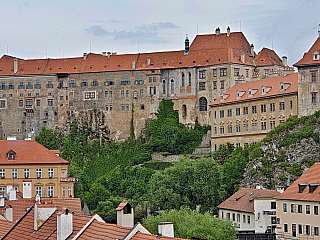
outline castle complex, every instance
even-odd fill
[[[145,128],[151,119],[155,117],[159,103],[163,99],[172,99],[179,114],[180,121],[192,127],[197,117],[200,124],[211,124],[209,105],[236,84],[243,83],[270,77],[283,75],[294,72],[293,68],[287,66],[287,57],[280,58],[273,50],[264,48],[256,55],[254,45],[249,43],[242,32],[231,32],[229,26],[226,33],[221,33],[219,28],[215,29],[215,34],[197,35],[190,46],[188,37],[185,41],[185,49],[177,51],[144,53],[116,55],[116,53],[104,52],[102,54],[84,53],[82,57],[58,59],[37,59],[25,60],[6,55],[0,57],[0,136],[4,139],[33,139],[40,132],[42,127],[66,129],[72,121],[77,121],[81,125],[94,130],[99,136],[104,135],[119,141],[125,140],[130,134],[130,125],[132,121],[136,137],[144,132]]]

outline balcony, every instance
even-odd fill
[[[61,177],[60,180],[60,182],[75,182],[75,178],[71,177],[64,177],[66,178]]]

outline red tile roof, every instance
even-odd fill
[[[123,200],[116,209],[116,211],[120,211],[128,204],[130,203],[125,200]]]
[[[14,224],[14,222],[9,221],[0,219],[0,238],[2,238],[11,228]]]
[[[224,93],[223,92],[223,96],[224,101],[221,101],[221,96],[209,105],[212,107],[237,102],[250,100],[254,100],[267,97],[287,94],[298,93],[298,73],[291,74],[269,78],[267,78],[260,80],[243,83],[234,85],[231,89]],[[262,86],[267,87],[271,87],[271,89],[263,95]],[[289,85],[285,90],[281,91],[281,82]],[[257,90],[255,93],[252,91],[253,95],[249,97],[249,88],[252,90]],[[238,97],[237,92],[238,91],[244,94],[240,97]]]
[[[318,37],[314,44],[312,46],[309,50],[309,51],[304,54],[303,57],[303,58],[293,65],[293,66],[297,67],[307,65],[319,65],[320,63],[319,57],[318,56],[318,60],[313,60],[313,56],[312,54],[317,50],[320,54],[320,37]]]
[[[142,233],[143,232],[139,232],[133,236],[131,240],[156,240],[163,239],[168,240],[179,239],[183,239],[181,238],[175,238],[163,236],[162,235],[159,239],[158,235]]]
[[[54,153],[37,142],[32,140],[0,140],[0,165],[9,165],[42,164],[69,164],[69,162],[65,160],[58,156]],[[11,149],[16,153],[15,160],[8,160],[7,154]]]
[[[272,198],[279,195],[280,194],[278,191],[274,190],[260,189],[242,188],[218,206],[219,209],[227,209],[237,211],[252,213],[254,213],[254,204],[253,200],[259,198]]]
[[[271,66],[276,65],[280,66],[285,67],[285,66],[280,58],[276,53],[275,51],[267,48],[263,48],[258,54],[255,58],[254,60],[257,66]]]
[[[320,187],[318,186],[313,193],[309,193],[309,183],[310,184],[320,184],[320,163],[316,163],[311,167],[289,187],[279,196],[275,198],[278,199],[298,200],[303,201],[314,201],[319,202],[320,200]],[[305,188],[302,193],[299,193],[299,184],[305,184],[307,183],[308,184]]]

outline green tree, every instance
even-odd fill
[[[95,213],[101,216],[105,221],[109,223],[113,223],[116,224],[117,222],[117,212],[116,212],[114,204],[111,201],[107,200],[105,201],[103,201],[99,202],[94,212]]]
[[[179,210],[175,210],[161,211],[160,216],[150,216],[143,220],[143,225],[150,231],[154,234],[157,234],[158,230],[158,223],[163,222],[174,222],[174,233],[175,237],[190,239],[191,237],[195,237],[207,239],[218,240],[236,240],[236,230],[233,226],[231,221],[226,220],[219,218],[214,217],[207,212],[203,214],[195,210],[192,210],[188,208],[182,208]]]
[[[104,201],[110,197],[111,195],[109,191],[105,189],[106,188],[102,185],[98,183],[93,183],[89,191],[85,193],[84,198],[84,200],[87,204],[90,210],[91,209],[95,209],[97,206],[99,202]]]
[[[55,134],[53,130],[49,129],[47,129],[44,127],[42,127],[42,130],[37,137],[34,139],[42,145],[51,150],[54,150],[59,149],[60,146],[59,141],[62,136],[61,134]]]

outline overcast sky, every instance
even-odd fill
[[[83,52],[91,52],[100,53],[104,51],[111,51],[121,53],[128,53],[179,50],[184,48],[184,39],[187,32],[191,42],[197,33],[202,34],[214,33],[215,28],[220,27],[222,32],[226,32],[226,28],[230,26],[232,32],[242,30],[249,42],[254,44],[257,53],[264,47],[272,48],[281,56],[286,55],[290,65],[298,61],[314,42],[318,36],[318,26],[320,22],[320,0],[226,0],[222,1],[208,0],[72,0],[0,0],[0,55],[7,54],[23,58],[53,58],[81,56]]]

